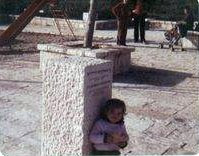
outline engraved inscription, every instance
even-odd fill
[[[86,73],[88,82],[86,87],[89,93],[89,94],[94,93],[96,93],[97,90],[102,90],[104,88],[110,87],[111,81],[111,69],[102,69],[100,70],[88,72]]]

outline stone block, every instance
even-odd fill
[[[187,39],[191,42],[192,46],[198,49],[199,49],[199,32],[195,31],[188,31],[187,35]]]
[[[43,70],[43,93],[42,116],[42,156],[53,156],[80,155],[88,155],[90,151],[91,147],[88,139],[88,135],[94,121],[98,115],[101,104],[111,97],[112,71],[112,63],[109,61],[98,59],[81,57],[71,56],[65,57],[67,58],[48,60],[46,63]]]
[[[43,67],[47,60],[51,59],[55,59],[62,58],[65,56],[66,56],[66,52],[64,52],[64,49],[62,47],[58,46],[57,47],[54,43],[52,46],[47,46],[42,44],[38,44],[37,47],[40,51],[40,69],[43,69]],[[46,52],[48,51],[49,53]]]
[[[170,21],[164,21],[151,19],[147,18],[146,20],[146,24],[147,22],[149,26],[149,29],[157,29],[168,30],[172,28],[174,24],[175,26],[176,22]]]
[[[95,25],[95,29],[98,30],[105,30],[116,29],[117,27],[117,20],[99,20],[97,21],[96,21]]]
[[[80,47],[78,48],[73,45],[78,44],[80,44],[75,42],[74,41],[72,48],[71,45],[67,46],[63,46],[54,44],[39,44],[37,47],[39,51],[40,49],[40,69],[42,70],[43,66],[42,68],[43,65],[48,59],[66,57],[64,56],[71,55],[84,57],[97,58],[102,59],[109,60],[113,62],[113,74],[116,75],[128,71],[130,66],[131,60],[131,52],[135,51],[134,50],[134,48],[124,47],[114,46],[116,47],[102,47],[95,49],[84,48]]]
[[[194,48],[192,49],[197,48],[193,43],[191,40],[192,39],[185,38],[185,37],[181,39],[183,49],[184,48]]]

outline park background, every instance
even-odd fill
[[[186,5],[190,6],[193,12],[195,20],[197,20],[198,16],[198,7],[197,0],[145,0],[146,4],[146,9],[148,13],[148,18],[151,18],[159,20],[174,21],[182,20],[183,16],[183,9]],[[3,24],[11,22],[12,19],[10,15],[18,15],[23,12],[23,11],[31,2],[31,0],[0,0],[0,23],[4,23]],[[73,19],[82,19],[82,13],[84,12],[88,12],[90,3],[90,0],[59,0],[59,8],[65,10],[70,18]],[[104,20],[113,19],[114,17],[112,13],[110,11],[111,6],[119,0],[99,0],[97,5],[98,20]],[[51,15],[48,7],[47,6],[43,8],[43,12],[38,13],[37,16],[50,17],[51,17]],[[130,5],[128,6],[133,6],[133,3],[135,3],[135,0],[129,0]]]

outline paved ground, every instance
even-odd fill
[[[181,52],[178,48],[175,52],[171,52],[167,48],[159,50],[157,42],[163,41],[163,31],[146,31],[146,38],[150,44],[144,45],[139,43],[135,44],[132,42],[133,30],[129,30],[127,40],[127,45],[136,47],[136,51],[132,53],[132,65],[129,72],[114,78],[113,89],[113,97],[120,98],[126,102],[127,106],[127,114],[125,119],[130,138],[129,146],[122,152],[127,155],[144,154],[155,154],[159,155],[168,154],[197,154],[199,147],[199,106],[199,101],[198,97],[199,93],[199,76],[198,72],[199,52],[190,47],[186,52]],[[41,102],[42,98],[41,87],[42,86],[41,73],[39,69],[39,53],[28,53],[30,54],[12,55],[0,55],[1,60],[0,63],[0,151],[6,156],[40,156],[40,145],[41,131],[40,127],[41,113]],[[96,31],[95,36],[110,37],[109,43],[115,44],[115,39],[116,31]],[[35,27],[34,30],[42,30]],[[49,32],[49,29],[44,30]]]

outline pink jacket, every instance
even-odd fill
[[[100,119],[95,123],[93,128],[89,136],[89,139],[94,146],[95,149],[98,150],[103,151],[101,150],[108,151],[118,150],[121,148],[115,144],[105,143],[104,144],[104,140],[105,134],[108,134],[116,132],[122,133],[127,135],[126,129],[124,124],[123,123],[119,124],[113,124],[109,122],[102,119]]]

